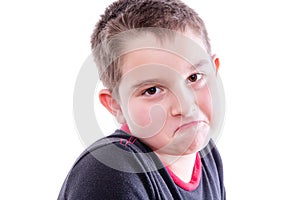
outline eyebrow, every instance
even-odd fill
[[[189,66],[189,70],[192,70],[190,71],[201,68],[202,67],[207,64],[209,64],[209,61],[207,59],[203,59],[201,60],[195,64],[193,64]]]
[[[144,86],[160,82],[162,81],[159,79],[146,79],[148,80],[143,80],[137,83],[132,86],[131,85],[131,89],[134,89]]]

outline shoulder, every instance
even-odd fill
[[[208,160],[214,160],[214,162],[218,162],[218,163],[222,164],[222,162],[220,154],[214,141],[215,140],[210,139],[210,140],[205,148],[200,151],[201,158]]]
[[[220,199],[225,199],[225,191],[223,173],[223,165],[221,157],[216,145],[212,139],[211,139],[208,144],[200,153],[201,157],[202,171],[202,175],[203,181],[210,189],[210,191],[214,191],[214,193],[219,195],[218,196],[222,198]]]
[[[103,198],[118,199],[122,199],[123,196],[130,197],[146,198],[147,193],[144,186],[146,178],[144,172],[148,170],[145,166],[144,162],[152,162],[151,155],[147,155],[147,147],[144,146],[137,141],[133,142],[131,137],[122,133],[116,132],[117,133],[96,142],[86,149],[74,164],[66,179],[60,194],[60,199],[99,199]],[[153,164],[148,167],[154,166]]]
[[[201,161],[204,166],[205,167],[210,170],[213,171],[217,172],[221,177],[219,178],[223,178],[223,165],[221,157],[216,145],[212,138],[204,149],[200,151],[201,159]]]

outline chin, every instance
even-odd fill
[[[204,138],[200,138],[202,139],[200,140],[195,139],[193,143],[191,144],[190,145],[187,149],[183,154],[184,155],[192,154],[200,151],[205,148],[208,143],[210,138],[208,137]]]

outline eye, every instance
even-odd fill
[[[195,73],[197,74],[193,74],[191,75],[187,78],[188,82],[196,82],[202,79],[203,79],[204,75],[205,74],[199,73]]]
[[[156,87],[151,87],[147,89],[141,94],[147,96],[151,96],[156,94],[160,92],[162,90],[160,88]]]

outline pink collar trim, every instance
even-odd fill
[[[201,154],[197,153],[194,167],[192,177],[189,183],[187,183],[183,181],[170,170],[169,167],[166,166],[166,168],[173,180],[176,184],[177,185],[183,189],[187,191],[191,191],[196,189],[199,185],[201,177],[201,160],[200,155]]]

